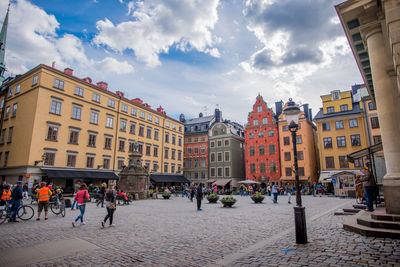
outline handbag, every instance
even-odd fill
[[[90,198],[86,198],[86,191],[84,194],[84,202],[86,203],[91,201]]]
[[[109,207],[109,209],[116,209],[116,204],[115,203],[111,203]]]

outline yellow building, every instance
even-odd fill
[[[128,154],[133,151],[135,142],[143,155],[143,163],[151,172],[170,173],[181,173],[183,161],[183,123],[167,116],[161,106],[155,110],[138,98],[131,100],[125,98],[123,92],[112,93],[105,82],[94,84],[89,77],[81,79],[73,76],[73,70],[68,68],[63,71],[44,65],[39,65],[26,73],[16,77],[3,86],[3,92],[7,92],[3,97],[1,106],[2,110],[0,141],[0,176],[8,182],[23,180],[30,176],[30,181],[43,179],[64,178],[58,181],[68,187],[72,185],[73,178],[87,181],[112,179],[128,162]]]
[[[317,182],[318,168],[318,157],[316,147],[316,128],[310,119],[311,117],[311,110],[308,110],[308,105],[305,105],[305,112],[301,112],[299,116],[299,128],[297,132],[297,145],[298,169],[300,182],[313,183]],[[291,134],[289,130],[287,121],[285,119],[283,114],[280,114],[278,123],[279,127],[280,160],[281,170],[281,182],[284,183],[288,182],[293,183],[295,180],[295,175],[293,171],[293,146]],[[286,104],[283,109],[284,110],[286,108]]]

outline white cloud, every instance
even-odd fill
[[[134,70],[133,66],[131,65],[126,61],[119,61],[114,58],[110,57],[107,57],[102,60],[93,64],[96,68],[97,67],[100,72],[110,72],[116,74],[125,74],[132,73]]]
[[[187,51],[192,49],[209,54],[214,57],[220,57],[219,51],[214,46],[219,40],[217,37],[213,36],[212,31],[218,20],[217,8],[220,0],[174,0],[168,1],[154,0],[150,0],[145,2],[137,2],[134,6],[131,1],[128,5],[128,14],[132,15],[133,19],[116,25],[106,18],[97,22],[98,33],[92,42],[100,46],[103,45],[117,52],[121,53],[128,49],[133,50],[137,59],[145,63],[151,67],[161,65],[159,58],[159,53],[168,53],[170,48],[176,48],[182,51]]]

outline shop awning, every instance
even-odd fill
[[[330,183],[331,181],[332,175],[336,173],[337,172],[331,171],[327,171],[329,172],[321,172],[320,175],[319,179],[319,183]]]
[[[283,176],[279,179],[282,181],[295,181],[295,177],[291,176]],[[310,178],[309,176],[300,176],[299,179],[299,181],[303,182],[307,182],[311,179]]]
[[[215,185],[224,187],[225,186],[233,180],[231,179],[217,179],[212,185],[214,186]]]
[[[118,177],[114,172],[110,171],[88,170],[72,170],[48,168],[41,168],[42,171],[47,175],[49,179],[93,179],[112,180],[116,180],[119,178]]]
[[[350,162],[354,163],[355,160],[362,158],[371,154],[373,155],[375,153],[383,150],[383,146],[381,141],[380,143],[376,144],[352,153],[347,155],[347,160]]]
[[[189,183],[191,182],[182,175],[176,174],[151,174],[150,177],[151,182],[156,183]]]

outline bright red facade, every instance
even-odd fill
[[[280,161],[278,127],[273,111],[267,105],[262,96],[258,95],[252,111],[248,114],[248,122],[245,129],[245,155],[246,179],[258,181],[262,183],[266,183],[279,180],[281,176],[280,167]]]

